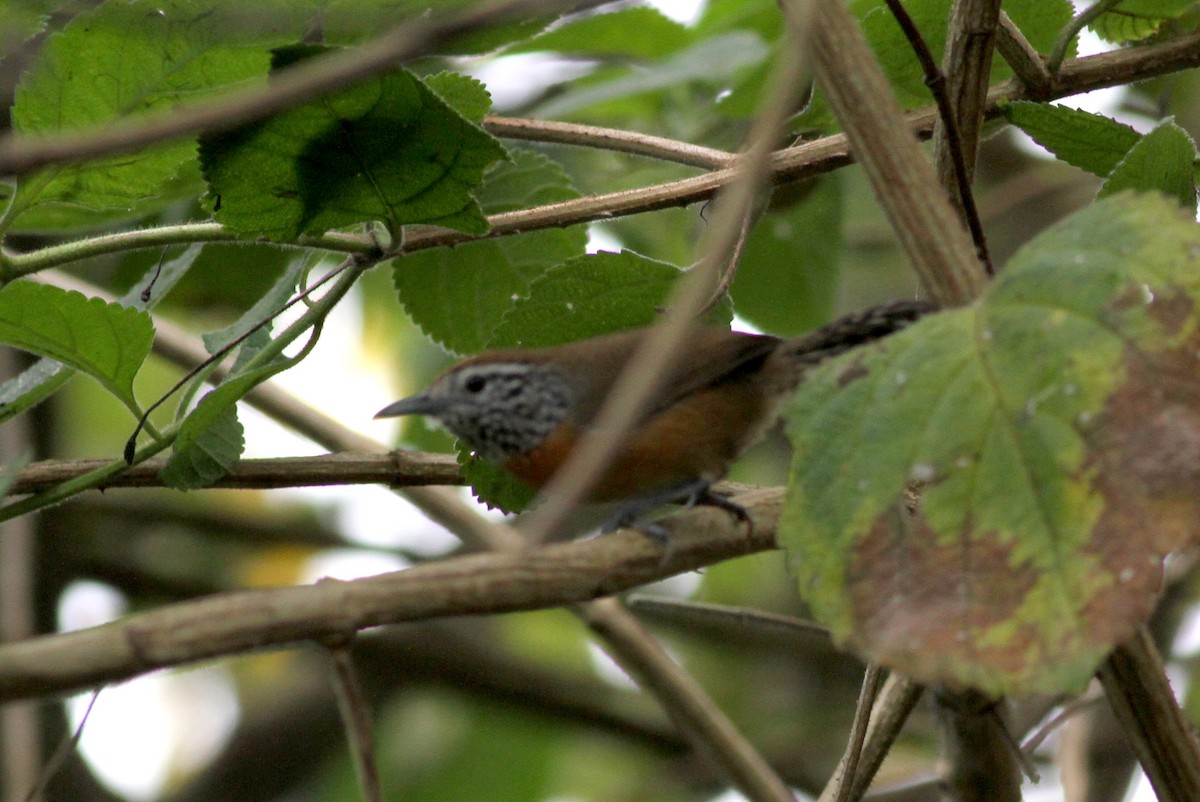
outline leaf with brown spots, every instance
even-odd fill
[[[780,535],[813,613],[839,639],[874,660],[922,680],[968,685],[996,694],[1079,690],[1108,651],[1145,621],[1158,598],[1164,554],[1199,539],[1200,514],[1200,228],[1161,196],[1124,194],[1103,200],[1043,233],[1017,253],[977,304],[933,315],[892,337],[823,365],[808,376],[788,414],[795,455]]]

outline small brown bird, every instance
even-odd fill
[[[694,332],[687,354],[673,367],[657,398],[634,425],[618,455],[591,490],[587,501],[620,503],[601,531],[629,526],[654,507],[671,502],[715,505],[747,521],[745,509],[710,490],[711,484],[724,476],[732,462],[761,437],[810,366],[825,358],[904,327],[931,309],[927,304],[908,302],[879,307],[842,319],[792,341],[707,327]],[[481,458],[500,465],[533,488],[541,489],[568,457],[583,432],[587,430],[645,330],[637,329],[555,347],[493,350],[466,359],[441,374],[426,391],[384,407],[376,418],[416,414],[431,417],[469,446]],[[657,539],[664,535],[661,527],[638,525]]]

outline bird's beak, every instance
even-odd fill
[[[374,417],[375,419],[416,414],[435,416],[444,411],[448,405],[445,399],[435,397],[425,394],[421,394],[397,401],[380,410]]]

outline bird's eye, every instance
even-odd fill
[[[476,375],[468,378],[465,383],[464,386],[467,391],[471,393],[479,393],[485,388],[486,380],[481,376]]]

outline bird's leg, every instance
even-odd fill
[[[753,522],[746,508],[725,496],[713,492],[710,483],[702,481],[701,486],[686,503],[688,507],[699,505],[710,506],[722,509],[733,515],[738,521],[746,524],[749,529],[749,534],[753,534]]]
[[[628,527],[636,528],[661,545],[669,558],[672,546],[667,529],[657,522],[641,520],[643,516],[659,506],[669,503],[680,503],[689,508],[698,505],[713,506],[727,511],[741,522],[745,522],[753,532],[753,524],[745,508],[733,501],[712,491],[709,481],[702,479],[696,479],[629,500],[621,504],[609,517],[600,528],[602,534]]]

